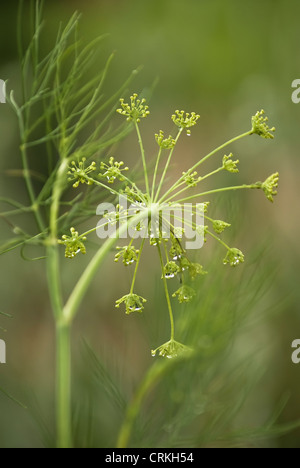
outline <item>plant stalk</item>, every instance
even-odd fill
[[[56,325],[56,419],[57,441],[57,448],[72,448],[71,413],[71,325],[58,323]]]

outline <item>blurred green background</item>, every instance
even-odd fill
[[[277,420],[283,424],[300,419],[300,367],[291,362],[291,342],[300,337],[299,290],[299,143],[300,106],[291,101],[293,79],[300,78],[299,45],[299,25],[300,5],[298,1],[271,0],[244,2],[236,0],[161,0],[45,1],[44,48],[54,38],[60,21],[66,21],[76,9],[82,12],[80,31],[86,40],[107,32],[103,47],[103,60],[112,50],[116,53],[106,87],[108,95],[122,84],[133,69],[143,65],[129,92],[149,91],[156,82],[150,102],[151,114],[142,128],[150,157],[154,151],[153,134],[161,128],[172,131],[170,116],[176,108],[201,114],[200,123],[178,148],[174,170],[180,172],[217,145],[249,128],[251,115],[261,108],[265,109],[271,124],[276,126],[276,138],[272,141],[250,138],[235,145],[231,148],[240,161],[240,173],[233,182],[249,183],[259,180],[278,170],[280,175],[280,187],[273,206],[258,192],[233,194],[224,201],[217,199],[216,214],[234,224],[232,240],[245,254],[246,261],[240,270],[230,271],[222,265],[222,252],[211,242],[198,257],[208,272],[198,305],[200,312],[204,294],[210,295],[206,305],[212,315],[222,316],[222,303],[245,309],[241,314],[252,318],[251,325],[243,325],[236,333],[228,366],[236,367],[235,359],[241,359],[248,368],[247,358],[258,363],[250,379],[256,381],[244,406],[234,415],[231,429],[260,427],[273,415],[281,398],[288,400]],[[0,310],[14,316],[12,320],[1,318],[0,325],[7,328],[0,336],[7,344],[7,365],[0,365],[0,387],[29,406],[27,412],[0,392],[0,447],[41,447],[49,435],[43,426],[52,427],[54,354],[53,329],[43,262],[24,262],[17,251],[0,257]],[[82,340],[87,339],[96,353],[102,356],[108,369],[116,376],[125,394],[130,395],[152,361],[148,350],[164,341],[168,327],[158,268],[149,257],[138,280],[139,290],[149,299],[144,317],[126,317],[113,306],[115,300],[127,292],[131,273],[109,259],[97,276],[76,322],[74,334],[74,385],[78,401],[88,406],[88,395],[94,395],[99,447],[114,444],[115,431],[121,420],[107,402],[107,395],[92,386],[86,367]],[[0,104],[0,196],[26,197],[23,180],[9,175],[7,171],[20,167],[16,120],[10,108]],[[9,80],[8,88],[12,89],[19,84],[16,33],[17,0],[1,7],[0,78]],[[261,445],[280,447],[300,447],[300,431],[296,429],[286,434],[272,433]],[[132,134],[114,150],[114,154],[132,165],[138,154],[134,137]],[[66,288],[87,262],[81,257],[76,264],[63,266]],[[244,386],[239,377],[228,393],[229,401],[238,398]],[[227,383],[221,357],[217,354],[208,365],[220,370],[220,379]],[[0,240],[5,241],[12,228],[0,217]],[[237,305],[229,294],[236,288],[244,289]],[[159,402],[152,406],[148,403],[147,412],[159,411]],[[228,442],[217,439],[213,445],[226,446]],[[24,19],[24,25],[29,24],[29,14]],[[251,447],[251,437],[243,442]],[[267,293],[261,296],[260,284]],[[196,435],[199,429],[190,429]]]

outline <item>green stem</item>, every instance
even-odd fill
[[[146,191],[150,198],[149,182],[148,177],[147,167],[145,157],[145,153],[141,136],[140,131],[138,125],[138,124],[135,120],[135,126],[138,137],[138,140],[141,152],[142,159],[144,172],[145,181]]]
[[[133,293],[135,282],[139,265],[143,249],[145,242],[145,238],[143,238],[142,241],[139,252],[138,258],[136,262],[134,273],[131,286],[130,293],[131,294]]]
[[[174,149],[183,130],[183,128],[180,128],[177,135],[175,139],[175,143],[174,147],[170,150],[169,156],[166,163],[161,179],[159,185],[155,198],[154,202],[156,202],[158,199],[163,183],[169,166],[174,150]]]
[[[214,238],[216,240],[224,247],[228,250],[230,251],[231,250],[229,246],[223,241],[213,233],[209,231],[207,231],[207,234]]]
[[[138,388],[132,400],[128,405],[124,421],[119,433],[117,441],[117,448],[128,448],[129,443],[135,421],[140,413],[142,404],[147,395],[165,374],[170,371],[179,363],[189,358],[189,353],[183,353],[175,359],[161,359],[151,366]]]
[[[225,187],[208,191],[189,196],[180,200],[176,200],[177,203],[181,203],[198,197],[200,196],[204,196],[216,193],[228,191],[244,189],[257,189],[262,188],[256,184],[242,184],[244,185]]]
[[[212,156],[229,145],[243,138],[252,134],[252,128],[251,130],[241,134],[229,140],[218,147],[216,148],[205,156],[193,166],[189,169],[185,175],[180,177],[170,188],[163,196],[160,200],[160,203],[165,200],[170,193],[173,192],[184,179],[184,177],[192,172],[200,165]]]
[[[71,358],[70,343],[71,323],[67,324],[63,322],[63,303],[60,278],[58,245],[57,240],[57,221],[59,214],[59,206],[67,165],[67,161],[63,160],[57,172],[56,179],[54,183],[52,195],[52,203],[50,209],[50,221],[49,225],[50,229],[49,237],[47,241],[47,269],[48,285],[55,321],[56,359],[56,435],[58,448],[72,448],[71,423]]]
[[[169,360],[163,360],[155,363],[150,369],[147,373],[139,388],[129,406],[126,413],[125,420],[120,430],[117,442],[117,448],[127,448],[131,435],[134,423],[140,411],[141,406],[144,399],[147,394],[151,389],[157,382],[166,369],[169,364]]]
[[[176,197],[182,193],[190,189],[192,187],[190,186],[186,186],[178,192],[174,194],[166,200],[163,202],[167,203],[171,201]],[[207,178],[213,175],[218,173],[225,168],[221,167],[219,167],[219,168],[209,173],[202,177],[200,178],[202,179],[198,182],[201,182]],[[182,183],[177,187],[178,189],[182,184]]]
[[[156,179],[158,168],[162,151],[162,148],[160,147],[156,160],[156,163],[153,177],[152,186],[151,197],[151,201],[154,201],[154,194]]]
[[[71,341],[70,337],[71,333],[71,327],[72,326],[58,323],[56,325],[56,381],[56,412],[57,434],[57,448],[72,448],[71,421]]]
[[[174,318],[173,315],[171,303],[168,290],[167,281],[165,277],[164,270],[164,265],[161,250],[159,244],[157,244],[158,251],[161,265],[163,282],[164,284],[165,294],[167,302],[169,314],[170,322],[171,333],[170,336],[170,340],[174,340],[175,332]]]

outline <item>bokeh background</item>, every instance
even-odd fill
[[[170,117],[176,108],[199,113],[202,118],[190,137],[180,143],[173,169],[177,173],[219,144],[249,128],[251,115],[263,107],[276,129],[276,137],[272,142],[253,137],[233,145],[232,149],[240,161],[240,172],[234,182],[248,183],[264,179],[277,169],[280,174],[279,192],[273,205],[258,191],[214,199],[216,216],[232,223],[231,240],[245,253],[246,261],[240,270],[229,271],[222,264],[223,252],[210,242],[198,255],[208,272],[193,317],[201,316],[201,306],[222,323],[226,322],[228,310],[234,307],[245,319],[235,331],[235,338],[221,352],[207,358],[206,379],[209,367],[214,370],[214,384],[204,391],[206,400],[219,388],[219,394],[226,393],[229,402],[238,400],[244,388],[244,378],[236,373],[239,364],[245,372],[255,360],[257,367],[250,371],[247,400],[232,415],[230,425],[231,431],[250,430],[240,443],[252,447],[251,429],[262,427],[276,414],[278,424],[287,424],[300,420],[300,367],[291,362],[291,342],[300,337],[299,302],[299,140],[300,106],[291,101],[291,82],[300,76],[299,49],[299,25],[300,5],[297,0],[253,0],[249,2],[214,0],[107,0],[45,1],[44,46],[54,39],[60,21],[65,22],[76,9],[82,12],[80,31],[85,40],[108,33],[102,45],[103,60],[114,50],[115,55],[106,87],[108,95],[121,85],[134,68],[144,65],[128,92],[142,91],[150,95],[151,116],[142,126],[149,158],[154,152],[153,134],[161,128],[172,132]],[[82,403],[81,417],[88,417],[90,399],[94,401],[93,414],[98,436],[97,446],[112,446],[121,420],[109,402],[109,391],[99,388],[87,370],[91,360],[86,354],[85,340],[103,360],[106,368],[119,382],[118,387],[129,397],[152,362],[149,350],[164,341],[168,325],[158,268],[150,253],[141,267],[138,285],[142,295],[149,298],[144,317],[126,317],[113,306],[115,300],[127,292],[132,273],[113,263],[113,254],[107,261],[97,276],[83,305],[74,329],[74,404]],[[53,423],[54,357],[53,327],[43,262],[24,262],[17,251],[0,257],[0,311],[13,315],[13,319],[1,318],[0,325],[8,330],[0,333],[7,346],[7,365],[0,365],[0,387],[29,407],[27,411],[0,391],[0,447],[39,447],[51,440]],[[0,196],[26,197],[23,180],[10,170],[20,168],[16,120],[9,106],[0,104]],[[16,32],[17,0],[1,6],[0,78],[9,80],[10,90],[19,84]],[[300,447],[300,431],[295,428],[289,432],[273,430],[259,438],[259,446]],[[130,165],[136,161],[138,151],[134,135],[114,148],[114,154]],[[75,265],[62,267],[67,290],[87,262],[81,257]],[[160,413],[164,400],[149,401],[145,413],[150,417],[149,432],[158,424],[154,416]],[[198,381],[191,380],[185,395],[191,403],[200,394],[201,365],[197,372]],[[189,426],[189,435],[197,446],[197,436],[206,432],[210,420]],[[11,227],[0,217],[0,238],[3,242],[10,235]],[[206,445],[228,446],[227,430]],[[237,305],[233,292],[242,287]],[[204,330],[202,340],[210,339],[210,330]],[[165,434],[172,432],[166,420]],[[225,372],[224,353],[229,354]],[[29,24],[29,12],[23,23]],[[176,388],[175,377],[171,389]],[[217,403],[213,410],[218,414]]]

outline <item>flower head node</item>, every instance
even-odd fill
[[[147,105],[145,105],[146,100],[144,99],[138,99],[138,96],[135,92],[130,98],[130,104],[125,103],[123,98],[120,99],[121,108],[117,109],[117,112],[127,117],[127,121],[141,122],[140,121],[140,119],[143,118],[147,117],[150,113],[148,109],[149,109]]]
[[[232,248],[228,250],[226,255],[223,261],[223,264],[230,264],[230,266],[234,267],[244,262],[244,256],[242,252],[238,249],[236,248]]]
[[[195,170],[193,173],[185,172],[182,173],[183,179],[187,186],[190,187],[196,187],[199,181],[200,183],[201,179],[201,176],[197,177],[197,173]]]
[[[115,256],[115,262],[118,262],[121,257],[123,262],[123,263],[126,267],[127,266],[137,261],[139,252],[139,250],[136,250],[134,246],[132,246],[128,245],[128,246],[121,247],[117,247],[118,252]]]
[[[270,133],[275,131],[275,127],[270,128],[267,123],[268,119],[268,117],[264,117],[265,110],[261,110],[256,113],[252,118],[252,134],[255,133],[264,138],[269,139],[273,139],[274,137],[273,133]]]
[[[164,270],[164,277],[167,279],[171,279],[175,277],[180,271],[180,269],[178,265],[173,261],[170,261],[165,265]]]
[[[174,112],[176,113],[171,116],[172,120],[175,124],[177,126],[180,128],[188,130],[187,131],[188,136],[192,132],[190,132],[189,128],[195,125],[200,117],[200,115],[199,115],[194,112],[190,113],[185,113],[182,109],[182,111],[177,110]]]
[[[170,134],[168,138],[164,138],[164,133],[161,129],[159,133],[160,134],[155,134],[155,137],[156,141],[161,148],[164,149],[173,149],[176,143],[176,141]]]
[[[163,344],[154,350],[151,350],[151,354],[154,358],[155,357],[157,353],[159,356],[164,357],[171,358],[175,358],[187,352],[192,352],[191,348],[188,347],[172,339],[171,340]]]
[[[175,293],[173,293],[172,297],[177,297],[179,303],[187,303],[191,301],[194,297],[196,295],[196,291],[192,288],[186,285],[182,285]]]
[[[277,172],[268,177],[261,185],[261,187],[263,190],[268,200],[272,202],[274,201],[273,197],[278,194],[276,190],[274,190],[278,187],[279,177],[279,173]]]
[[[239,170],[237,167],[238,162],[239,164],[239,160],[237,160],[233,161],[232,158],[233,154],[231,153],[228,155],[224,155],[222,162],[223,164],[223,169],[227,170],[228,172],[235,173],[239,172]]]
[[[61,241],[59,238],[58,243],[64,245],[65,247],[65,257],[68,258],[73,258],[80,252],[83,254],[87,253],[86,252],[86,248],[83,242],[84,241],[86,240],[86,237],[80,237],[78,233],[73,226],[70,230],[71,234],[71,236],[63,235]]]
[[[129,293],[118,300],[117,299],[115,307],[118,309],[123,302],[125,305],[126,310],[126,314],[129,314],[135,312],[141,312],[144,308],[143,304],[146,302],[146,299],[133,293]]]
[[[123,175],[122,176],[122,172],[127,171],[128,171],[128,167],[123,168],[121,167],[125,164],[124,163],[123,161],[117,162],[114,160],[114,157],[110,157],[109,162],[109,164],[104,163],[106,162],[101,162],[100,169],[105,171],[104,173],[100,173],[98,177],[106,178],[109,184],[113,184],[116,179],[120,181],[124,181],[125,179]]]
[[[94,171],[96,170],[96,164],[97,163],[93,162],[87,167],[85,167],[85,163],[86,159],[85,157],[80,160],[77,166],[76,161],[72,161],[68,173],[71,177],[68,178],[69,181],[76,181],[73,183],[73,187],[76,188],[78,187],[80,183],[84,184],[91,185],[93,184],[93,180],[89,179],[89,174]]]
[[[226,228],[231,226],[231,225],[221,220],[213,220],[213,227],[214,231],[218,234],[221,234]]]

